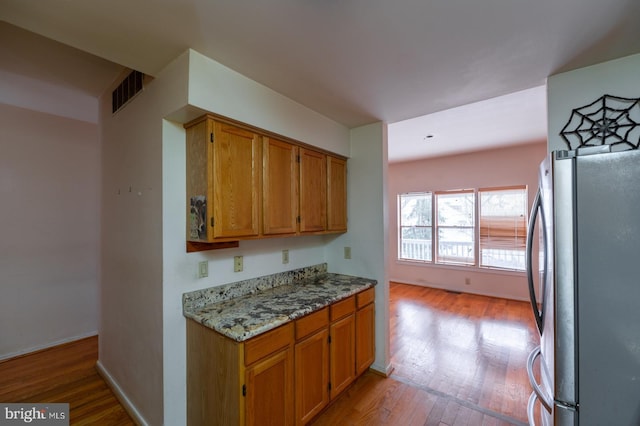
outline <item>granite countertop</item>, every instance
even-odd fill
[[[322,274],[269,288],[257,292],[212,303],[191,303],[183,296],[183,315],[234,340],[241,342],[336,302],[375,285],[376,280],[332,273],[322,273]]]

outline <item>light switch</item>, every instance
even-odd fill
[[[208,277],[208,261],[201,261],[203,262],[199,262],[198,276],[199,278],[203,278]]]

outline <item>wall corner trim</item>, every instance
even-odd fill
[[[96,363],[96,369],[98,373],[104,380],[128,413],[137,425],[144,426],[150,425],[127,396],[119,385],[100,361],[99,359]]]

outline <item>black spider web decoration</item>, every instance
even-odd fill
[[[638,149],[640,142],[640,98],[635,99],[619,97],[610,95],[605,95],[592,103],[573,110],[570,118],[559,134],[571,150],[587,146],[610,145],[613,151],[618,151]]]

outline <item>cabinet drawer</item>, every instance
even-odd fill
[[[348,298],[335,303],[330,306],[330,318],[332,322],[343,317],[353,313],[355,310],[355,296],[351,296]]]
[[[295,335],[297,341],[328,325],[329,319],[329,308],[324,308],[305,316],[295,321]]]
[[[293,342],[293,323],[289,323],[255,337],[245,342],[244,349],[245,365],[249,365],[276,351],[289,345]]]
[[[373,302],[375,298],[374,288],[373,287],[359,293],[356,295],[357,299],[357,308],[359,309]]]

